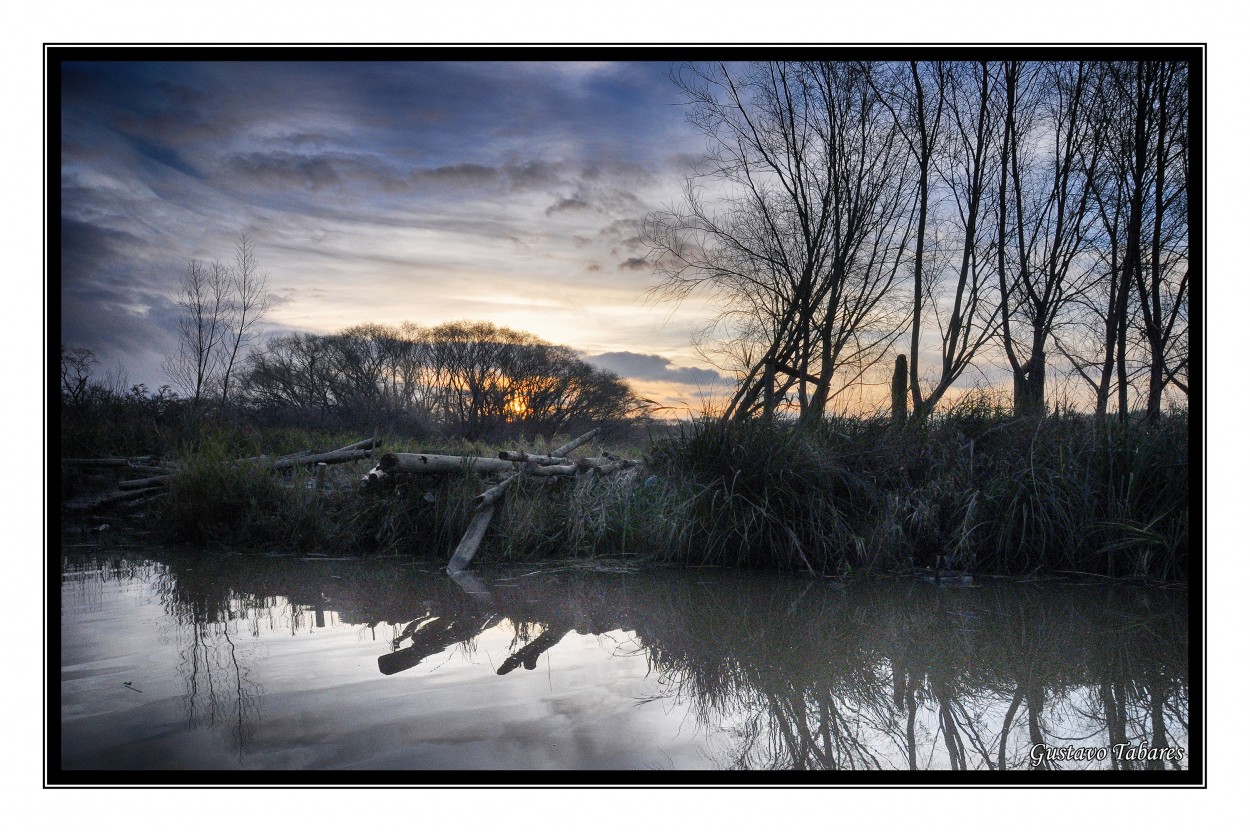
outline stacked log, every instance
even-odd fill
[[[150,496],[149,489],[159,489],[168,485],[178,471],[178,464],[174,462],[162,463],[154,457],[133,458],[104,458],[96,459],[66,458],[61,460],[61,466],[110,470],[126,473],[148,474],[149,476],[117,481],[117,492],[78,500],[65,507],[73,509],[93,509],[143,497]],[[335,450],[319,453],[305,451],[276,459],[263,456],[237,459],[234,464],[256,464],[273,471],[289,470],[301,466],[315,466],[342,463],[371,457],[378,440],[375,436]]]
[[[448,573],[455,574],[464,570],[475,556],[494,512],[496,503],[506,491],[509,484],[515,480],[520,472],[510,475],[501,482],[477,497],[475,501],[478,506],[470,522],[469,528],[454,552],[447,566]],[[557,449],[547,457],[550,459],[562,459],[569,453],[593,439],[600,431],[596,428],[574,439]],[[496,461],[512,467],[513,461],[501,459]]]

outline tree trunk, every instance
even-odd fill
[[[1013,372],[1014,392],[1014,409],[1017,416],[1031,418],[1039,418],[1045,415],[1045,357],[1043,352],[1037,350],[1025,365]]]
[[[892,419],[894,423],[901,424],[906,421],[908,412],[908,398],[907,394],[908,374],[907,359],[905,355],[899,354],[896,358],[891,390],[891,401]]]

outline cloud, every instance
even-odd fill
[[[573,197],[571,198],[565,198],[550,206],[545,211],[546,216],[550,216],[556,213],[567,211],[577,211],[586,210],[590,208],[589,204],[584,200]]]
[[[400,190],[407,186],[408,177],[373,156],[352,156],[336,153],[306,154],[279,151],[235,154],[227,159],[226,168],[229,175],[239,184],[317,191],[324,189],[349,187],[359,185],[379,187],[386,191]]]
[[[649,274],[637,241],[639,219],[671,199],[681,185],[672,160],[703,145],[701,136],[688,129],[662,65],[474,62],[375,62],[223,61],[206,51],[185,60],[66,62],[61,78],[61,320],[66,339],[130,363],[134,380],[159,384],[159,359],[174,345],[177,285],[189,259],[230,259],[238,232],[252,232],[281,304],[269,326],[334,328],[395,314],[435,323],[453,313],[470,286],[510,285],[560,301],[562,311],[533,315],[520,306],[496,303],[482,313],[500,321],[560,337],[584,350],[672,351],[677,327],[633,306]]]
[[[662,381],[674,383],[709,386],[720,384],[727,380],[714,370],[692,367],[672,366],[669,360],[659,355],[619,351],[586,356],[587,361],[602,368],[614,372],[623,377],[649,381]]]
[[[500,184],[502,178],[499,170],[494,167],[473,163],[461,163],[414,171],[412,178],[418,182],[425,182],[464,187],[484,187]]]

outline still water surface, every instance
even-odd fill
[[[245,770],[452,769],[1188,769],[1187,597],[1183,591],[1107,584],[1021,583],[939,586],[901,578],[848,584],[714,570],[552,565],[477,570],[457,583],[435,568],[395,563],[265,558],[192,559],[144,551],[68,557],[61,572],[61,764],[64,769]],[[1142,758],[1143,746],[1173,749],[1172,760]]]

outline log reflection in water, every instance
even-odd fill
[[[623,630],[642,648],[662,696],[688,702],[708,734],[718,766],[761,769],[1015,769],[1087,766],[1136,769],[1165,765],[1160,761],[1110,758],[1100,763],[1053,761],[1030,753],[1034,747],[1188,747],[1187,596],[1178,590],[1150,590],[1121,585],[1017,584],[945,587],[902,581],[876,581],[836,588],[824,582],[699,570],[605,572],[569,567],[523,574],[469,573],[459,582],[396,564],[324,564],[235,559],[226,570],[170,563],[160,592],[187,628],[188,705],[199,719],[237,718],[241,745],[259,693],[248,686],[247,653],[238,649],[238,626],[313,627],[305,612],[322,605],[345,623],[375,628],[384,622],[395,626],[392,650],[377,657],[381,674],[397,674],[458,646],[470,649],[482,632],[506,622],[516,635],[497,674],[531,667],[572,633],[597,636]]]

